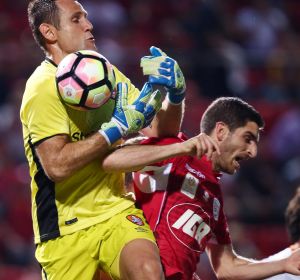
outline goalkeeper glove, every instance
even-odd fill
[[[151,46],[150,51],[153,56],[146,56],[142,57],[140,65],[143,69],[143,75],[149,75],[149,82],[153,84],[158,84],[166,87],[168,92],[168,98],[171,104],[180,104],[185,97],[185,92],[186,86],[184,77],[182,72],[177,62],[173,59],[169,57],[162,51],[159,48]]]
[[[117,92],[116,103],[111,121],[107,123],[103,123],[99,132],[104,136],[107,142],[111,145],[122,137],[127,135],[131,133],[135,133],[149,125],[153,119],[156,113],[160,110],[161,106],[161,93],[157,90],[154,92],[151,84],[146,82],[136,100],[132,104],[128,104],[128,85],[125,83],[117,83]]]

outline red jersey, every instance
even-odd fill
[[[146,167],[141,171],[133,173],[133,179],[137,202],[137,204],[144,212],[146,218],[151,228],[155,233],[167,279],[178,279],[191,280],[193,274],[196,270],[196,266],[200,258],[200,254],[204,251],[208,242],[213,242],[225,245],[231,243],[227,222],[223,210],[223,201],[219,183],[221,174],[213,172],[211,162],[204,157],[200,159],[190,156],[181,156],[159,162]],[[147,145],[166,145],[183,141],[181,138],[173,137],[175,138],[150,138],[141,143]]]

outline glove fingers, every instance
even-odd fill
[[[142,68],[145,64],[151,63],[149,64],[154,63],[159,63],[156,65],[158,65],[163,62],[166,61],[166,57],[164,56],[154,57],[156,56],[146,56],[141,58],[141,64]]]
[[[156,111],[152,109],[152,110],[144,114],[145,116],[145,122],[144,127],[146,127],[150,125],[156,113]]]
[[[143,68],[143,75],[159,75],[158,69],[159,65],[158,66],[152,65],[148,65],[144,67]]]
[[[125,83],[120,82],[120,83],[117,84],[117,106],[120,106],[124,108],[128,105],[128,85]]]
[[[147,104],[146,105],[145,111],[149,110],[148,107],[153,108],[156,112],[160,110],[162,105],[162,95],[160,91],[159,90],[155,90],[157,91],[153,92]]]
[[[154,56],[167,56],[166,53],[165,53],[160,49],[154,46],[153,46],[151,47],[150,48],[150,53]]]
[[[159,74],[164,75],[162,76],[170,77],[172,74],[172,72],[168,69],[163,68],[159,68],[158,70]]]
[[[169,77],[160,76],[150,75],[149,78],[149,82],[153,84],[161,85],[166,86],[171,86],[172,81],[171,81]]]
[[[135,108],[135,110],[140,111],[138,112],[143,112],[146,104],[147,104],[150,98],[153,91],[152,85],[148,82],[146,82],[143,87],[138,98],[137,98],[133,104]]]
[[[160,66],[160,65],[164,60],[164,58],[162,57],[150,57],[152,58],[143,57],[141,60],[140,65],[143,69],[143,74],[145,75],[149,75],[158,74],[158,69]]]
[[[170,61],[164,60],[160,65],[161,68],[165,68],[171,70],[169,71],[173,71],[173,70],[175,66],[175,61],[173,60],[168,60]]]
[[[144,127],[149,126],[152,121],[156,113],[161,109],[162,105],[162,96],[160,91],[158,90],[156,90],[156,91],[152,93],[151,97],[145,108],[144,114],[145,118],[145,123]]]

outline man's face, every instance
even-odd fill
[[[95,41],[92,32],[93,27],[91,23],[87,18],[87,13],[79,2],[72,0],[58,0],[57,5],[59,9],[60,27],[57,31],[57,42],[63,56],[76,51],[85,49],[92,50],[96,50]]]
[[[223,172],[230,174],[234,174],[238,170],[240,166],[240,161],[256,157],[257,153],[257,145],[259,138],[259,130],[258,125],[254,122],[249,122],[244,126],[238,128],[231,132],[229,130],[226,136],[220,144],[221,155],[215,157],[214,162],[214,168],[216,171]]]

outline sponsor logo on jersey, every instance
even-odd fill
[[[190,165],[186,163],[185,166],[190,173],[194,174],[200,178],[202,179],[206,179],[206,176],[201,172],[197,170],[196,170],[190,166]]]
[[[210,219],[209,216],[199,205],[191,203],[182,203],[173,206],[167,213],[167,224],[169,229],[172,234],[177,240],[179,242],[186,247],[195,252],[203,252],[205,248],[208,241],[211,237]]]
[[[72,140],[75,141],[79,141],[85,139],[85,135],[81,132],[74,132],[72,135]]]
[[[76,217],[70,220],[66,221],[65,220],[65,225],[71,225],[77,222],[78,220],[78,218]]]
[[[135,215],[129,215],[125,217],[131,222],[137,225],[141,226],[145,225],[144,224],[143,220],[139,217]]]
[[[143,227],[137,227],[134,229],[138,232],[149,232],[149,230],[147,228]]]

